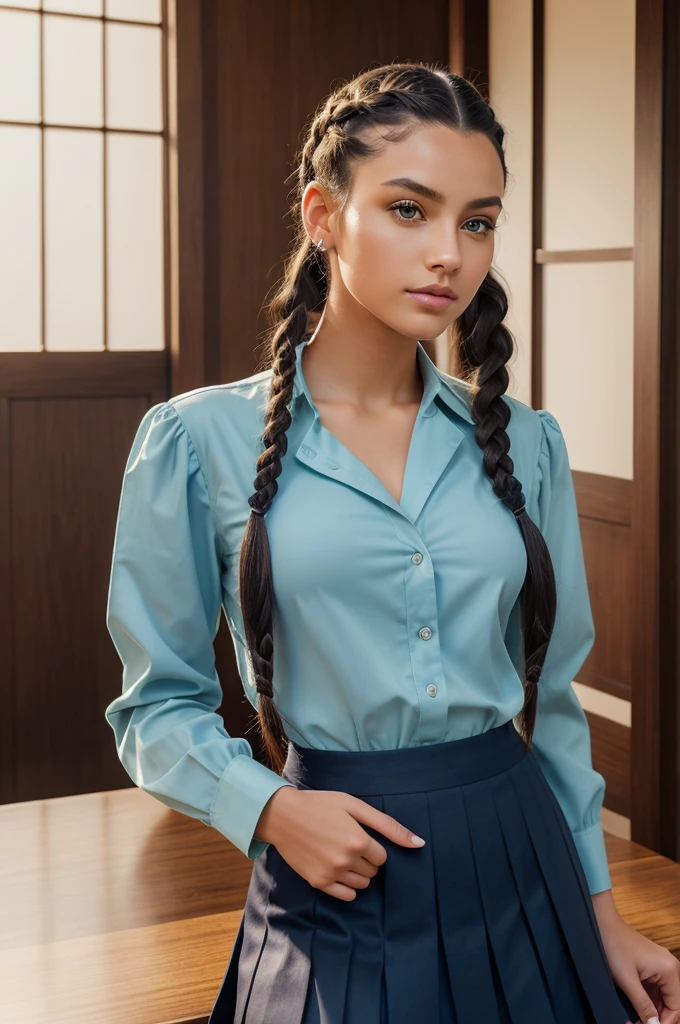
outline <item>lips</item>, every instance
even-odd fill
[[[420,305],[433,310],[442,310],[447,308],[454,300],[453,294],[450,289],[437,287],[436,290],[432,289],[408,290],[407,293]]]
[[[442,296],[446,296],[453,300],[457,299],[456,295],[449,287],[434,285],[433,285],[418,289],[410,290],[422,294],[424,293]]]

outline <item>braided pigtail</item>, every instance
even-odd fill
[[[323,259],[300,225],[297,247],[287,262],[283,283],[267,309],[272,328],[269,343],[269,356],[272,372],[269,396],[264,416],[263,449],[257,460],[253,494],[248,499],[251,511],[243,537],[239,565],[239,588],[246,642],[253,667],[258,700],[258,722],[267,757],[272,768],[280,774],[285,764],[288,742],[280,715],[274,701],[273,631],[272,620],[273,598],[271,556],[265,514],[271,506],[278,489],[277,479],[282,470],[281,461],[287,450],[287,433],[292,421],[290,410],[296,369],[296,346],[307,333],[309,312],[317,308],[326,296],[326,269]],[[300,186],[312,174],[307,155],[303,154],[300,170]]]
[[[489,272],[472,301],[457,321],[459,362],[461,377],[477,385],[470,412],[476,424],[475,440],[482,450],[484,469],[491,479],[494,492],[512,511],[520,528],[527,552],[527,571],[520,595],[525,668],[524,675],[524,703],[518,718],[519,730],[526,747],[530,748],[535,722],[539,679],[556,617],[556,586],[552,562],[544,537],[527,512],[521,483],[514,475],[514,463],[509,454],[510,442],[506,430],[512,410],[502,396],[507,390],[509,379],[506,364],[513,352],[513,339],[503,322],[508,309],[507,297],[502,287]]]

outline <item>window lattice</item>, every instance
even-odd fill
[[[163,0],[20,0],[0,7],[0,351],[163,349],[165,344],[165,245],[166,80]]]

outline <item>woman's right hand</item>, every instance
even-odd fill
[[[261,813],[254,834],[255,839],[273,844],[289,865],[316,888],[346,901],[355,900],[357,888],[365,888],[387,858],[387,850],[361,827],[360,822],[383,834],[393,842],[412,849],[425,842],[393,818],[361,799],[340,791],[301,789],[286,784],[275,791]]]

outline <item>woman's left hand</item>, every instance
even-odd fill
[[[631,1001],[643,1023],[657,1019],[662,1024],[680,1024],[680,961],[666,948],[655,943],[627,924],[617,912],[611,896],[611,889],[594,895],[593,902],[609,966],[615,982]]]

